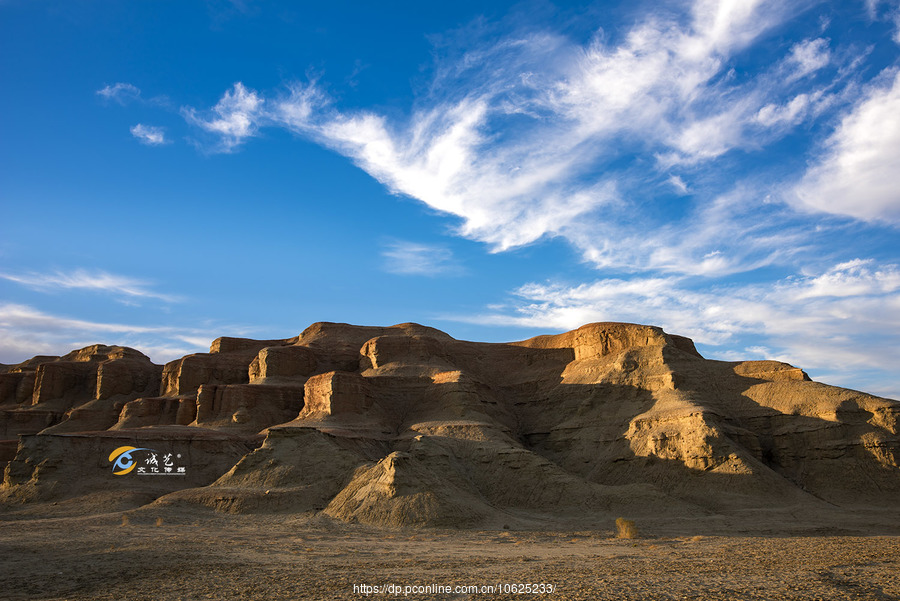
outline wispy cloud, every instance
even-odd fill
[[[885,5],[889,8],[881,14],[881,19],[893,21],[896,28],[892,39],[900,45],[900,6],[895,2],[880,0],[865,0],[866,10],[868,17],[870,21],[875,21],[879,19],[879,5]]]
[[[864,0],[867,12],[869,19],[874,20],[877,16],[877,10],[880,0]]]
[[[169,361],[192,352],[206,351],[210,341],[220,334],[189,328],[163,327],[92,321],[45,313],[28,305],[0,303],[0,361],[7,363],[17,363],[36,354],[62,355],[74,349],[97,343],[116,344],[137,348],[159,363]]]
[[[166,144],[165,132],[164,128],[156,126],[149,126],[141,124],[137,124],[130,129],[132,135],[144,144],[153,146]]]
[[[316,83],[292,84],[286,94],[263,95],[237,82],[211,110],[182,109],[186,120],[218,138],[216,149],[230,153],[265,126],[285,127],[343,153],[394,192],[416,198],[436,210],[461,218],[458,233],[502,251],[548,237],[564,237],[599,267],[654,268],[654,253],[669,242],[667,227],[653,217],[660,205],[651,190],[665,179],[684,195],[682,176],[736,151],[754,152],[836,105],[844,84],[839,80],[818,88],[812,75],[836,64],[827,38],[807,39],[786,47],[781,57],[753,77],[736,77],[730,67],[732,56],[757,42],[768,31],[800,10],[775,1],[721,2],[696,0],[684,15],[648,16],[612,42],[601,31],[585,46],[548,31],[520,32],[498,42],[466,40],[464,53],[438,64],[428,93],[405,121],[369,111],[341,111]],[[728,270],[757,268],[757,259],[741,264],[743,249],[773,241],[757,227],[729,227],[733,235],[699,250],[698,262],[681,262],[685,273],[714,273],[707,255],[718,253]],[[724,190],[692,189],[691,219],[704,213]],[[774,192],[763,187],[747,205],[748,213],[765,212]]]
[[[828,40],[819,37],[818,39],[806,40],[793,46],[787,59],[787,63],[793,67],[793,71],[790,76],[792,78],[798,78],[806,76],[826,66],[830,63],[830,52]]]
[[[263,109],[264,101],[253,91],[247,89],[242,83],[236,83],[232,90],[228,91],[206,116],[202,115],[192,108],[186,107],[182,109],[183,116],[191,123],[210,133],[217,135],[220,141],[219,150],[229,152],[239,145],[247,138],[255,135],[259,125],[259,121],[265,116]]]
[[[385,259],[384,266],[385,271],[392,273],[404,275],[436,276],[457,275],[461,274],[464,270],[456,261],[451,250],[441,246],[403,241],[395,241],[386,245],[380,254]]]
[[[690,193],[687,185],[681,177],[677,175],[674,175],[669,177],[667,181],[682,195]]]
[[[21,274],[7,273],[0,273],[0,278],[20,284],[36,290],[75,289],[109,293],[122,297],[156,299],[168,302],[175,302],[179,300],[176,296],[156,292],[149,288],[151,283],[131,277],[112,274],[102,271],[92,271],[81,269],[77,269],[70,272],[56,271],[52,273],[25,273]]]
[[[141,96],[141,90],[134,85],[127,83],[120,82],[112,85],[107,85],[96,91],[96,94],[107,100],[116,102],[123,105],[139,100]]]

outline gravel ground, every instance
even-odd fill
[[[611,531],[567,532],[380,530],[307,517],[221,515],[202,511],[154,509],[76,517],[44,517],[0,516],[0,598],[13,600],[190,600],[400,599],[686,599],[721,600],[830,599],[900,600],[900,536],[744,536],[647,537],[635,540],[613,539]],[[522,584],[539,585],[519,593],[473,588]],[[450,587],[446,593],[407,587]],[[362,586],[386,587],[366,594]]]

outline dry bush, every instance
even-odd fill
[[[162,526],[164,522],[162,517],[158,517],[156,521],[156,525],[157,527],[161,527]]]
[[[616,538],[629,539],[633,539],[638,538],[638,530],[633,520],[628,520],[620,517],[616,519],[615,526],[616,524]]]
[[[122,515],[121,527],[122,526],[129,526],[130,524],[130,520],[128,516],[126,515]]]

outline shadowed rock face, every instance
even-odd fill
[[[133,399],[158,391],[161,369],[140,352],[126,347],[95,345],[71,352],[63,357],[38,357],[8,368],[8,372],[0,374],[0,437],[13,440],[17,434],[31,434],[39,431],[56,432],[88,430],[104,430],[116,424],[123,405]]]
[[[573,331],[504,345],[459,341],[438,330],[411,323],[381,328],[317,322],[297,337],[281,340],[216,339],[208,353],[188,355],[161,368],[133,349],[95,345],[60,357],[38,357],[0,372],[0,462],[7,462],[1,496],[10,502],[78,496],[110,484],[109,446],[126,439],[134,446],[177,448],[198,459],[192,479],[118,477],[114,484],[162,504],[195,503],[225,511],[321,512],[336,519],[380,525],[486,526],[543,524],[594,525],[617,515],[690,517],[731,514],[776,507],[805,514],[842,507],[894,510],[900,487],[900,403],[811,381],[801,369],[774,361],[724,362],[703,360],[690,340],[649,325],[592,323]]]

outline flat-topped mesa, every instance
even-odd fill
[[[56,360],[39,364],[36,369],[32,400],[33,405],[61,398],[105,399],[118,394],[126,395],[154,389],[158,386],[160,370],[150,359],[135,349],[118,346],[93,345],[71,352]]]
[[[17,364],[9,365],[5,366],[5,371],[1,372],[4,374],[9,373],[19,373],[29,371],[35,371],[40,364],[49,362],[59,360],[60,356],[54,356],[38,355]]]
[[[71,352],[59,358],[59,361],[84,362],[100,362],[117,359],[130,358],[139,358],[148,359],[143,353],[132,348],[120,346],[111,346],[100,344],[95,344]]]
[[[437,329],[413,323],[404,323],[386,327],[374,326],[357,326],[343,323],[317,322],[305,329],[299,337],[297,344],[314,350],[319,361],[319,371],[335,370],[340,371],[356,371],[359,367],[360,348],[370,339],[381,336],[393,335],[406,336],[427,336],[448,341],[454,340],[451,336]]]
[[[252,351],[256,352],[265,347],[272,346],[282,346],[297,343],[298,337],[286,339],[260,340],[232,337],[220,337],[211,342],[209,354],[227,353],[239,351]]]
[[[542,335],[523,341],[509,344],[533,348],[573,348],[576,360],[619,353],[632,348],[671,346],[691,355],[702,358],[689,338],[667,334],[660,327],[636,324],[613,322],[598,322],[585,325],[575,330],[555,335]]]
[[[8,408],[0,413],[0,438],[33,433],[49,428],[59,431],[106,429],[116,422],[119,409],[127,401],[148,393],[155,394],[159,386],[161,367],[152,363],[149,358],[138,351],[127,347],[96,344],[73,351],[61,357],[37,357],[12,367],[7,373],[0,375],[0,404]]]
[[[206,384],[240,384],[249,383],[249,366],[260,350],[268,345],[271,341],[260,341],[258,345],[248,345],[241,349],[224,352],[191,354],[168,363],[163,367],[162,380],[158,395],[172,397],[196,394],[200,386]]]
[[[811,381],[810,377],[801,369],[783,362],[768,360],[760,360],[756,361],[746,361],[736,364],[734,368],[734,373],[740,376],[745,376],[768,380],[788,380]]]
[[[307,327],[300,335],[296,343],[314,348],[318,347],[339,346],[354,346],[358,349],[365,341],[376,336],[389,335],[428,336],[449,341],[455,340],[450,335],[438,329],[411,322],[402,323],[389,326],[361,326],[344,323],[328,322],[316,322]]]
[[[162,380],[158,395],[172,397],[190,395],[195,395],[202,384],[244,384],[250,381],[249,367],[262,349],[297,343],[297,337],[285,339],[259,340],[231,337],[219,337],[210,344],[210,353],[194,353],[168,363],[163,367]]]

